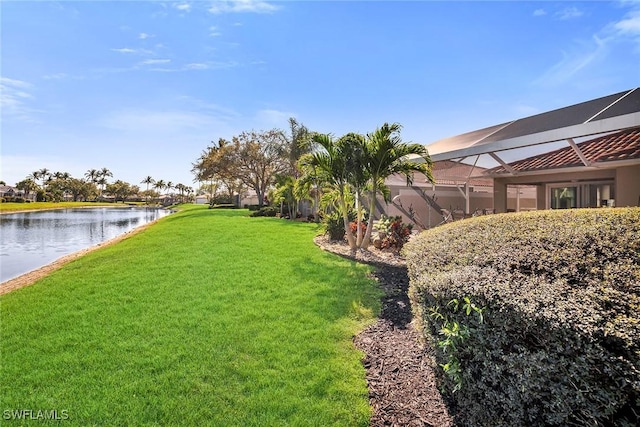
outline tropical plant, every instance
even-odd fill
[[[155,181],[152,177],[148,175],[141,181],[141,184],[146,184],[146,194],[145,192],[146,200],[146,201],[148,205],[149,197],[149,186],[155,183]]]
[[[378,194],[387,194],[384,183],[385,179],[394,174],[400,174],[406,177],[407,185],[411,184],[415,172],[424,174],[429,182],[434,182],[431,172],[432,162],[424,145],[403,143],[400,137],[401,126],[397,123],[391,124],[385,123],[367,136],[366,147],[366,168],[370,186],[369,203],[369,212],[374,213]],[[374,217],[372,213],[369,217],[367,230],[362,243],[365,248],[369,245],[373,226]]]
[[[153,185],[154,189],[161,193],[166,188],[166,184],[164,180],[157,180]]]
[[[42,181],[42,183],[41,188],[45,189],[45,183],[49,180],[51,176],[50,171],[46,168],[42,168],[39,172],[38,170],[39,177]]]
[[[355,252],[357,248],[356,240],[349,228],[349,213],[350,207],[348,200],[350,192],[349,183],[349,172],[347,168],[347,158],[348,150],[343,141],[334,141],[331,135],[327,134],[313,134],[313,141],[323,149],[306,155],[300,160],[300,164],[307,170],[313,170],[319,180],[327,184],[336,191],[335,203],[342,217],[346,237],[351,250]]]
[[[28,199],[31,192],[37,190],[38,186],[31,178],[27,178],[27,179],[21,181],[17,183],[15,187],[19,190],[23,191],[25,200],[26,199]]]

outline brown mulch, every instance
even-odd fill
[[[320,236],[315,239],[316,244],[325,250],[359,261],[375,265],[376,269],[373,275],[384,291],[382,310],[378,321],[363,331],[354,338],[354,345],[365,353],[363,364],[366,370],[370,401],[373,411],[370,426],[456,426],[437,385],[434,370],[434,353],[429,344],[420,339],[420,333],[412,326],[412,316],[408,294],[409,281],[404,259],[396,254],[375,249],[352,253],[346,244],[331,242],[324,236]]]

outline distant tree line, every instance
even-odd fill
[[[89,169],[82,178],[76,178],[65,172],[52,172],[45,168],[33,172],[15,185],[16,189],[22,192],[22,198],[26,200],[47,201],[61,201],[65,200],[82,201],[141,201],[158,203],[162,199],[175,203],[190,202],[195,194],[193,188],[180,183],[175,185],[170,181],[156,180],[149,176],[145,177],[140,184],[146,184],[146,190],[141,190],[139,186],[120,180],[109,182],[108,178],[114,177],[112,173],[108,168],[104,167],[100,169]]]

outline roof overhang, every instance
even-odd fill
[[[560,109],[520,119],[437,141],[427,146],[431,159],[437,161],[459,159],[543,144],[619,131],[640,126],[640,89],[635,88],[628,91],[622,92]]]
[[[429,150],[432,161],[448,160],[467,157],[542,144],[556,142],[574,138],[578,138],[618,131],[638,126],[640,123],[640,111],[622,116],[615,117],[582,124],[565,127],[528,135],[496,141],[478,146],[471,145],[471,146],[451,151],[437,152],[434,153]]]

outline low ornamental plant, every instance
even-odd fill
[[[331,241],[340,241],[344,239],[345,235],[344,222],[342,217],[336,210],[324,216],[323,221],[325,232]]]
[[[349,223],[349,225],[351,233],[355,236],[357,232],[357,222],[353,221]],[[363,235],[366,233],[367,225],[366,223],[362,222],[361,222],[360,226]]]
[[[407,224],[402,222],[402,217],[400,216],[387,217],[383,214],[375,226],[381,239],[380,248],[393,248],[400,250],[410,239],[413,228],[413,224]]]
[[[423,232],[405,246],[410,283],[409,295],[417,325],[434,345],[440,370],[441,389],[455,402],[457,422],[462,425],[485,426],[550,426],[555,425],[640,426],[640,208],[544,211],[476,217]],[[482,321],[455,306],[482,307]],[[456,303],[462,294],[468,298]]]

